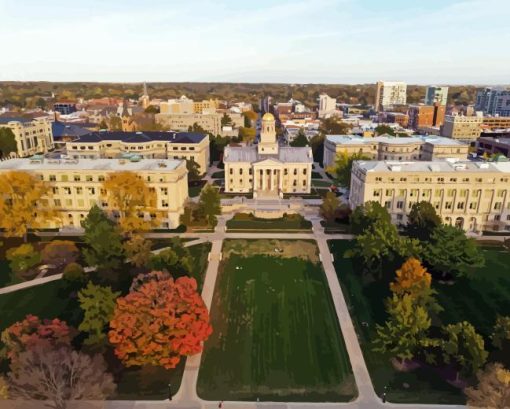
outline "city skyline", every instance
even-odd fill
[[[418,5],[398,0],[387,2],[343,0],[317,0],[312,5],[306,1],[273,3],[266,0],[255,4],[240,4],[229,1],[212,2],[196,1],[184,4],[169,4],[160,0],[142,4],[129,1],[124,3],[92,1],[85,5],[54,1],[49,5],[30,1],[20,4],[7,0],[0,0],[0,35],[4,41],[4,57],[0,62],[0,80],[29,81],[150,82],[228,82],[273,83],[371,83],[380,80],[400,80],[412,84],[446,84],[501,85],[510,83],[507,67],[510,62],[510,57],[501,53],[500,45],[510,41],[510,32],[506,29],[505,20],[510,11],[510,5],[502,0],[441,1],[437,0]]]

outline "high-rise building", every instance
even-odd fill
[[[58,102],[53,105],[53,107],[54,111],[58,112],[63,115],[68,115],[77,111],[76,104],[71,102]]]
[[[413,129],[418,129],[428,127],[437,127],[441,126],[444,122],[446,107],[437,103],[433,105],[411,105],[409,108],[408,115],[409,117],[408,126]]]
[[[336,99],[328,96],[327,94],[323,93],[319,95],[319,118],[322,118],[329,114],[333,113],[336,109]]]
[[[448,91],[449,87],[439,86],[428,86],[426,91],[425,100],[425,105],[432,105],[437,104],[445,106],[447,103]]]
[[[375,108],[377,112],[386,110],[391,108],[396,105],[406,105],[406,98],[407,86],[405,82],[400,82],[378,81],[377,86],[375,102]]]
[[[486,115],[510,117],[510,90],[506,90],[501,88],[495,88],[487,87],[478,91],[475,107],[476,111],[482,111]]]

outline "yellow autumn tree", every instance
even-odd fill
[[[49,206],[41,202],[42,198],[50,196],[50,186],[29,172],[11,171],[0,175],[0,228],[4,229],[6,236],[11,237],[26,237],[29,229],[35,229],[47,226],[49,221],[55,218],[56,212]]]
[[[435,291],[431,287],[432,276],[422,265],[418,259],[411,257],[404,262],[400,269],[396,270],[396,277],[394,282],[390,283],[390,290],[396,295],[408,295],[415,299],[418,305],[421,305],[432,311],[437,312],[441,310],[441,308],[437,303],[434,298]]]
[[[148,230],[159,225],[158,215],[156,211],[156,203],[157,197],[155,191],[150,189],[144,180],[134,173],[127,171],[113,173],[108,176],[103,183],[103,187],[105,191],[106,199],[110,208],[118,212],[120,217],[119,221],[119,225],[123,233],[129,236],[133,235],[133,233]],[[149,218],[147,214],[157,215],[153,218]]]

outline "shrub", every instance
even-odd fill
[[[18,275],[20,275],[28,271],[40,263],[41,259],[39,253],[35,251],[34,247],[30,244],[23,244],[17,247],[7,250],[6,255],[6,259],[9,260],[11,270]]]

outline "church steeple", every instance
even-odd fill
[[[147,85],[145,81],[143,84],[143,94],[139,99],[143,108],[145,109],[149,106],[150,102],[150,98],[148,94]]]

